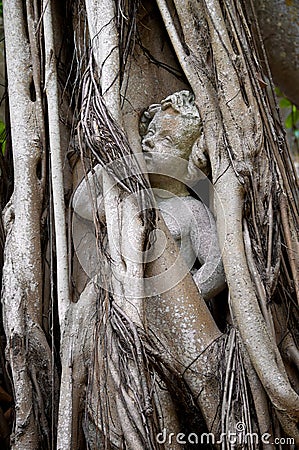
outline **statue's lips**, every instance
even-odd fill
[[[145,160],[146,159],[152,159],[153,156],[153,152],[149,151],[151,150],[146,148],[147,147],[142,147],[143,152]]]

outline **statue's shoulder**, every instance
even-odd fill
[[[72,202],[72,207],[74,212],[81,217],[88,220],[93,220],[93,208],[98,207],[99,198],[102,192],[102,167],[98,164],[88,172],[88,174],[81,181],[75,190],[73,195]]]

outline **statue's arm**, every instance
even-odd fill
[[[193,275],[194,280],[202,295],[205,300],[210,299],[222,291],[226,287],[225,274],[222,262],[217,233],[215,220],[212,214],[205,204],[199,201],[194,201],[192,208],[192,213],[193,219],[190,232],[191,242],[196,255],[201,265],[200,269],[196,271]]]

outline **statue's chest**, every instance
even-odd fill
[[[175,198],[158,201],[158,205],[166,225],[168,228],[178,247],[181,255],[185,260],[191,269],[194,263],[196,256],[194,252],[190,236],[190,231],[193,221],[193,216],[189,202],[186,202],[184,198],[175,197]]]
[[[192,213],[190,209],[184,201],[180,197],[176,197],[170,199],[158,200],[158,206],[166,225],[170,232],[173,238],[177,241],[182,241],[189,237],[190,233],[190,229],[192,218]]]

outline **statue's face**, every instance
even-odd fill
[[[166,158],[168,154],[188,160],[195,140],[200,136],[200,118],[193,115],[183,115],[174,110],[174,109],[170,107],[165,110],[158,110],[148,126],[147,132],[142,139],[142,148],[145,154],[145,158],[147,162],[152,158],[152,154],[158,154]]]

